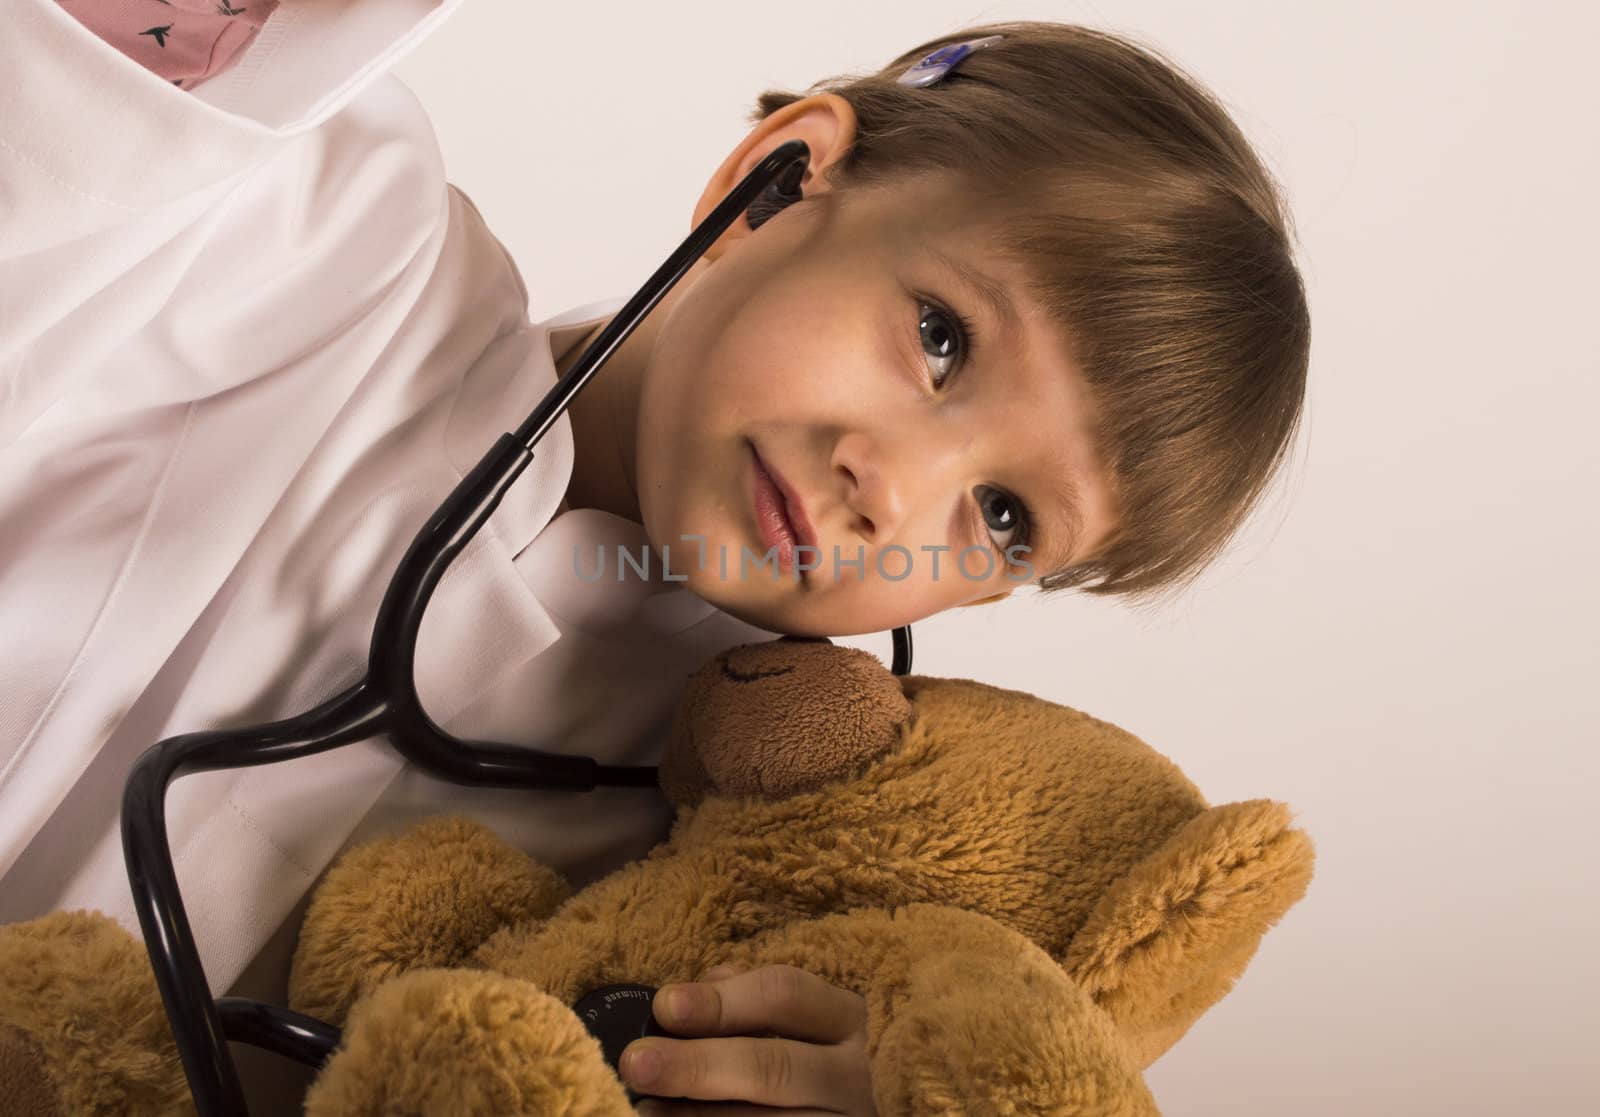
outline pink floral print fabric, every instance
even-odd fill
[[[186,89],[220,73],[236,62],[278,5],[278,0],[58,0],[61,6],[101,39],[170,82]]]

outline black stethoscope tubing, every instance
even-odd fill
[[[340,1029],[285,1008],[238,997],[212,999],[175,875],[165,824],[164,795],[172,780],[195,772],[262,765],[312,755],[384,733],[406,759],[443,778],[466,784],[583,792],[599,786],[656,786],[657,768],[602,765],[591,758],[454,738],[430,720],[416,692],[414,673],[416,642],[427,603],[450,564],[492,514],[505,493],[532,460],[534,448],[591,377],[700,256],[782,173],[803,171],[811,156],[805,142],[792,139],[773,150],[718,205],[621,309],[513,434],[503,434],[417,533],[388,586],[374,625],[367,674],[359,683],[314,709],[293,718],[255,726],[185,734],[163,740],[142,754],[129,772],[122,803],[121,834],[133,902],[199,1117],[249,1117],[228,1041],[251,1043],[316,1067],[339,1044]],[[904,676],[911,666],[910,628],[894,629],[893,673]]]

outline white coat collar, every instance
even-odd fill
[[[671,636],[708,618],[716,607],[663,574],[659,551],[649,554],[650,579],[640,578],[631,567],[618,579],[617,554],[624,549],[642,563],[651,546],[642,524],[600,509],[560,509],[575,460],[569,416],[561,415],[536,447],[534,462],[507,492],[489,525],[516,557],[516,568],[544,608],[566,625],[600,639],[623,639],[644,629]],[[463,475],[473,468],[499,435],[517,428],[556,382],[556,366],[597,324],[615,314],[627,300],[609,299],[577,306],[499,340],[466,374],[447,427],[447,447],[453,466]],[[602,576],[595,578],[597,553],[605,556]],[[686,569],[678,556],[673,557],[674,574]]]
[[[281,134],[291,134],[313,128],[334,114],[379,73],[390,69],[458,7],[462,0],[383,0],[379,3],[326,0],[307,2],[282,3],[268,18],[239,62],[185,95]]]

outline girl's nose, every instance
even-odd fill
[[[937,507],[941,500],[947,507],[959,485],[956,455],[941,451],[936,439],[902,428],[893,432],[849,431],[835,445],[831,466],[843,489],[844,503],[857,518],[850,526],[873,545],[901,544],[913,548],[919,543],[940,544],[944,539],[906,540],[908,520],[923,506]]]
[[[853,431],[844,434],[836,444],[831,462],[832,470],[844,485],[844,503],[856,518],[850,526],[876,545],[892,539],[904,517],[902,498],[893,479],[887,472],[881,445],[865,433]]]

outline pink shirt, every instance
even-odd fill
[[[188,89],[230,67],[240,56],[278,5],[278,0],[59,0],[61,6],[101,39],[175,85]]]

